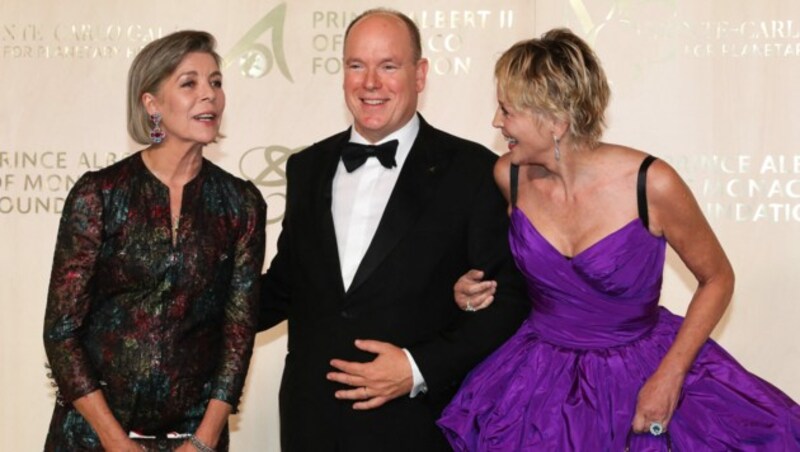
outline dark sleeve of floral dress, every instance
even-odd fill
[[[264,260],[266,205],[254,184],[240,180],[205,159],[199,175],[185,186],[176,244],[172,242],[168,189],[147,170],[138,153],[110,167],[82,176],[70,192],[63,209],[54,258],[45,316],[44,341],[48,359],[59,393],[47,440],[46,450],[98,450],[100,442],[88,424],[70,402],[95,390],[102,390],[114,415],[126,430],[155,435],[195,432],[210,398],[230,403],[236,411],[244,385],[256,331],[258,282]]]

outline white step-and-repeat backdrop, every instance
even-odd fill
[[[222,129],[228,138],[207,149],[206,156],[229,171],[257,183],[269,203],[268,260],[273,255],[283,209],[284,163],[290,154],[347,126],[350,120],[342,100],[341,55],[345,25],[359,12],[374,6],[391,6],[411,15],[420,26],[431,69],[420,110],[431,123],[453,133],[481,142],[500,153],[506,148],[490,123],[494,109],[493,63],[499,53],[518,40],[539,35],[555,26],[569,26],[596,47],[612,83],[613,94],[607,140],[643,149],[670,162],[689,183],[731,258],[738,276],[734,303],[713,335],[747,367],[800,400],[800,244],[800,89],[800,3],[794,0],[503,0],[389,0],[385,2],[310,0],[49,1],[2,0],[0,8],[0,324],[0,451],[41,450],[54,398],[46,374],[41,332],[51,260],[60,210],[69,189],[81,173],[106,166],[139,149],[125,134],[126,73],[133,56],[149,41],[181,28],[204,29],[218,37],[228,102]],[[286,340],[284,325],[259,336],[241,413],[232,422],[234,451],[279,451],[277,395]],[[662,303],[683,314],[695,284],[674,254],[669,255]]]

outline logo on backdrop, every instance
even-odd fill
[[[60,22],[53,24],[45,24],[33,22],[3,23],[0,27],[0,58],[21,60],[44,59],[72,59],[81,60],[123,58],[133,58],[146,44],[176,29],[159,25],[108,22],[104,23]],[[260,78],[270,73],[275,66],[287,80],[294,81],[288,67],[284,50],[284,29],[286,14],[286,3],[281,3],[265,15],[248,30],[224,57],[224,67],[234,64],[238,65],[243,75],[250,78]]]
[[[242,177],[254,183],[261,191],[270,206],[268,224],[280,222],[283,216],[282,210],[276,215],[274,199],[285,200],[285,193],[286,177],[285,168],[286,162],[291,155],[305,148],[301,147],[293,149],[277,145],[251,148],[242,154],[239,164],[239,171]]]
[[[429,61],[430,74],[438,76],[460,77],[469,75],[476,60],[482,56],[483,52],[475,43],[485,37],[512,30],[517,24],[516,15],[514,9],[492,9],[488,8],[462,9],[446,9],[437,8],[405,11],[420,29],[422,42],[423,54]],[[344,35],[348,25],[362,11],[344,10],[313,10],[310,15],[313,33],[310,41],[312,46],[310,66],[312,75],[336,75],[343,71],[343,59]]]
[[[624,56],[621,65],[633,66],[641,72],[654,63],[679,57],[760,58],[778,59],[800,57],[800,27],[797,20],[789,16],[777,16],[746,20],[721,18],[698,21],[682,15],[679,6],[672,0],[613,0],[592,2],[585,0],[569,0],[572,19],[578,22],[569,25],[582,32],[595,49],[611,48],[615,50],[608,54]]]
[[[680,44],[676,44],[676,40],[683,39],[690,34],[689,24],[679,17],[678,7],[670,0],[625,1],[617,0],[610,2],[591,2],[584,0],[571,0],[569,3],[573,18],[577,23],[570,24],[575,32],[582,32],[588,43],[600,53],[604,53],[604,61],[607,67],[629,67],[634,78],[641,76],[647,69],[656,63],[673,59],[679,55],[682,50]],[[627,80],[615,80],[619,83],[627,83]],[[613,49],[605,53],[605,49]]]
[[[0,58],[24,61],[38,59],[110,60],[116,58],[132,58],[148,43],[163,36],[168,31],[160,26],[130,23],[100,23],[96,24],[61,22],[47,25],[30,21],[29,23],[4,23],[0,28]]]
[[[0,215],[22,215],[52,213],[60,214],[67,194],[83,172],[101,169],[120,160],[128,155],[124,153],[102,152],[71,152],[64,150],[17,151],[0,148]]]
[[[293,80],[287,65],[284,47],[284,29],[286,13],[286,4],[282,3],[264,16],[237,42],[224,58],[223,69],[234,63],[238,64],[242,75],[249,78],[260,78],[270,73],[276,65],[283,76],[292,83]],[[259,38],[268,33],[271,48],[259,42]]]

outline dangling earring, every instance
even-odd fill
[[[155,113],[149,116],[154,125],[150,133],[150,137],[151,141],[155,144],[159,144],[164,140],[165,134],[160,127],[160,123],[162,119],[161,113]]]
[[[555,148],[554,154],[555,156],[555,160],[560,162],[561,154],[559,146],[559,139],[554,133],[553,137]]]

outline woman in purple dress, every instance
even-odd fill
[[[557,28],[536,39],[517,43],[502,55],[495,67],[499,105],[493,123],[505,136],[510,151],[495,164],[495,179],[510,203],[510,242],[518,267],[526,278],[533,307],[530,316],[511,339],[471,372],[438,422],[455,450],[553,451],[572,450],[611,451],[657,449],[670,445],[676,450],[800,450],[800,407],[780,391],[747,371],[709,337],[731,299],[735,279],[730,263],[686,184],[669,165],[632,148],[600,142],[610,90],[598,59],[588,45],[568,30]],[[699,282],[684,319],[658,306],[666,244],[670,244]],[[458,303],[467,311],[489,306],[494,282],[479,282],[480,273],[473,271],[461,278],[455,288]]]

